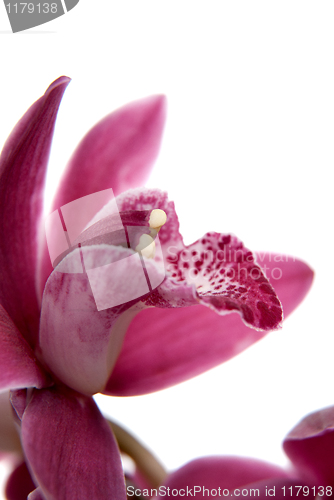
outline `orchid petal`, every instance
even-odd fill
[[[258,332],[245,326],[238,315],[232,314],[225,316],[220,316],[208,308],[201,305],[195,305],[190,307],[174,308],[151,308],[141,311],[131,323],[128,329],[121,352],[104,392],[111,395],[128,396],[143,394],[160,390],[188,379],[206,371],[235,356],[264,336],[265,332]],[[311,285],[314,273],[306,264],[293,258],[287,258],[278,264],[274,259],[275,254],[261,254],[261,267],[267,266],[267,273],[283,306],[283,310],[288,314],[301,302]],[[278,279],[272,279],[271,270],[279,266],[281,272]],[[276,270],[273,276],[278,277]]]
[[[36,487],[31,477],[28,469],[25,462],[23,461],[16,467],[9,477],[7,481],[5,492],[7,500],[25,500],[31,491],[35,489]]]
[[[10,391],[10,400],[14,411],[13,415],[16,423],[19,424],[22,418],[24,412],[27,405],[28,399],[30,399],[31,394],[31,390],[26,388],[24,389],[19,389]]]
[[[46,500],[45,496],[43,495],[41,489],[39,488],[37,488],[29,494],[27,498],[27,500]]]
[[[282,320],[282,308],[274,290],[255,261],[253,254],[234,236],[215,233],[207,233],[204,237],[191,245],[186,247],[175,255],[167,258],[168,265],[167,270],[171,275],[171,279],[176,283],[193,283],[196,287],[200,303],[209,307],[221,315],[235,311],[239,312],[245,323],[249,326],[262,330],[271,330],[279,327]]]
[[[274,478],[278,479],[287,477],[286,472],[277,466],[259,460],[237,457],[217,456],[196,459],[190,462],[168,476],[163,486],[171,490],[183,490],[188,491],[190,489],[194,495],[194,488],[200,485],[201,491],[197,489],[196,498],[211,498],[210,491],[215,490],[221,492],[227,489],[233,494],[233,489],[238,488],[244,488],[253,483]],[[162,496],[158,495],[156,498],[160,499]],[[204,486],[207,490],[203,492]]]
[[[0,393],[0,453],[3,452],[7,453],[16,452],[21,453],[21,448],[19,436],[14,424],[13,414],[13,410],[9,400],[9,394],[6,390],[6,392]]]
[[[283,445],[286,453],[290,459],[298,469],[306,478],[315,477],[321,485],[334,485],[334,406],[328,408],[315,412],[307,416],[292,429],[285,439]]]
[[[312,284],[314,276],[313,270],[304,262],[292,256],[265,252],[257,252],[256,255],[257,262],[261,267],[275,290],[283,306],[284,316],[287,317],[302,301],[307,294]]]
[[[166,100],[164,96],[156,95],[129,104],[110,114],[93,127],[82,140],[69,163],[53,205],[55,210],[68,203],[82,197],[111,187],[115,195],[130,188],[133,188],[145,182],[148,177],[159,151],[165,119],[166,109]],[[48,253],[45,245],[40,269],[39,284],[41,291],[52,270]]]
[[[34,386],[40,388],[49,385],[47,376],[39,365],[33,352],[26,340],[22,336],[2,306],[0,304],[0,364],[1,368],[0,373],[0,390],[2,391],[11,388],[29,387]]]
[[[147,295],[150,291],[139,255],[130,249],[105,245],[83,247],[75,250],[63,260],[49,278],[44,292],[40,331],[40,349],[42,357],[50,369],[63,383],[84,394],[92,394],[102,391],[109,377],[118,355],[129,323],[142,307],[139,302],[143,295]],[[146,270],[152,282],[161,283],[165,273],[156,263],[145,259]],[[71,273],[61,272],[82,257],[85,263],[86,272]],[[102,301],[107,305],[100,310],[97,307]]]
[[[115,195],[142,184],[146,181],[159,151],[165,119],[166,109],[166,100],[164,96],[156,95],[128,104],[108,115],[92,128],[82,140],[69,163],[53,205],[56,209],[74,200],[92,193],[105,189],[106,185],[112,188]]]
[[[35,288],[35,276],[37,256],[37,248],[38,224],[43,206],[43,191],[45,175],[56,117],[60,102],[69,80],[67,77],[62,77],[51,84],[43,96],[33,104],[16,126],[7,141],[3,149],[0,160],[0,301],[6,309],[16,325],[29,341],[33,344],[38,331],[39,308]]]
[[[117,445],[108,425],[92,398],[75,393],[64,387],[51,389],[34,390],[30,400],[23,414],[21,425],[22,443],[31,470],[43,493],[47,499],[79,500],[104,499],[126,500],[124,480],[120,457]]]

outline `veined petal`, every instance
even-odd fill
[[[334,484],[334,406],[313,413],[307,416],[292,429],[285,439],[283,446],[286,453],[290,459],[301,473],[307,478],[314,477],[318,482],[318,484],[325,486]]]
[[[49,385],[49,380],[43,369],[39,365],[32,350],[27,342],[22,336],[3,307],[0,304],[0,391],[11,389],[34,386],[40,388]]]
[[[36,487],[31,477],[28,469],[26,465],[25,460],[16,467],[9,477],[6,484],[5,492],[7,500],[25,500],[29,494],[29,493],[33,491]]]
[[[38,224],[43,205],[43,190],[46,170],[57,112],[61,99],[70,79],[66,77],[61,77],[50,85],[45,94],[39,100],[35,102],[18,123],[9,137],[3,149],[0,160],[0,300],[19,329],[33,346],[38,332],[39,309],[35,287],[35,276],[37,261],[37,248]]]
[[[200,458],[192,461],[182,467],[169,475],[163,486],[168,487],[172,490],[182,490],[188,491],[191,489],[194,495],[194,487],[201,488],[200,492],[197,488],[196,498],[211,498],[216,495],[210,491],[212,490],[221,491],[225,489],[230,490],[230,495],[233,495],[233,490],[237,488],[243,489],[253,483],[274,478],[278,479],[287,477],[286,472],[277,466],[259,460],[237,457],[224,457],[215,456]],[[181,498],[182,492],[174,497]],[[162,496],[158,495],[156,498],[160,499]],[[203,493],[203,488],[207,489]]]
[[[235,356],[264,336],[265,332],[259,332],[244,325],[239,315],[233,314],[220,316],[210,309],[201,305],[176,308],[175,307],[165,308],[155,307],[141,311],[130,324],[121,352],[105,390],[106,394],[121,396],[132,396],[156,391],[184,381],[208,370]],[[311,285],[314,272],[304,263],[293,258],[285,259],[278,264],[274,259],[274,254],[261,254],[261,267],[267,266],[267,275],[273,285],[287,315],[301,302]],[[189,297],[189,290],[183,288],[184,301]],[[271,271],[279,266],[281,273],[274,272],[273,276],[280,279],[273,279]],[[165,282],[159,290],[167,286]],[[167,306],[162,301],[162,307]]]
[[[145,259],[145,272],[139,255],[130,249],[105,245],[83,247],[74,251],[63,260],[49,278],[44,293],[41,320],[39,346],[43,359],[51,370],[63,383],[84,394],[93,394],[103,390],[120,351],[129,322],[143,308],[140,299],[150,293],[147,278],[147,274],[152,282],[160,284],[164,277],[164,271],[153,261]],[[72,273],[74,265],[81,265],[81,257],[85,265],[85,272]]]
[[[0,452],[9,453],[16,452],[21,454],[21,446],[19,436],[17,430],[14,425],[13,410],[9,400],[9,393],[6,391],[0,394]]]
[[[110,114],[93,127],[82,140],[69,163],[53,205],[54,210],[70,202],[82,197],[111,187],[115,195],[144,183],[148,177],[159,151],[165,119],[166,109],[166,100],[164,96],[156,95],[129,104]],[[45,242],[44,243],[44,250],[39,273],[39,287],[42,293],[45,283],[52,270]]]
[[[107,423],[101,414],[92,398],[81,395],[66,388],[59,388],[34,390],[23,414],[21,425],[22,444],[32,473],[39,485],[46,499],[79,500],[89,500],[93,499],[106,500],[126,500],[124,480],[120,457],[117,445]]]

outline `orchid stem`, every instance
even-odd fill
[[[136,438],[123,428],[114,422],[107,420],[110,426],[118,443],[121,452],[125,453],[127,455],[133,460],[140,471],[153,488],[157,488],[161,485],[167,475],[167,472],[161,464],[152,453],[139,442]]]

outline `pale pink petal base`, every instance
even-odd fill
[[[63,383],[84,394],[93,394],[103,390],[118,356],[129,323],[142,307],[141,298],[150,292],[140,256],[129,249],[104,245],[98,245],[75,250],[63,260],[49,278],[44,292],[41,316],[40,336],[39,343],[41,356],[50,369]],[[152,282],[161,283],[165,272],[153,261],[145,260],[146,270]],[[66,268],[73,268],[73,261],[80,261],[82,256],[87,273],[66,273]],[[109,308],[98,309],[103,304]],[[119,265],[121,272],[119,276]]]
[[[165,309],[161,308],[146,309],[138,314],[130,325],[120,355],[104,392],[111,395],[130,396],[148,393],[174,385],[214,367],[236,355],[264,336],[265,332],[258,332],[244,325],[238,314],[220,316],[208,308],[200,305],[190,307]],[[261,266],[267,265],[267,275],[281,302],[286,315],[290,313],[302,300],[311,286],[313,275],[312,270],[303,262],[290,258],[278,264],[272,254],[264,254],[259,261]],[[274,280],[270,274],[275,269],[273,276],[281,278]],[[275,270],[279,265],[280,273]]]
[[[126,500],[123,472],[118,447],[107,423],[99,411],[93,399],[79,394],[65,388],[34,390],[23,414],[21,425],[23,447],[32,472],[46,498],[68,500],[90,500],[94,499],[105,500]]]

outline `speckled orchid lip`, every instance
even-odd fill
[[[183,249],[174,249],[168,247],[167,268],[173,281],[177,284],[194,284],[199,300],[219,313],[224,313],[235,310],[239,312],[247,324],[261,330],[278,328],[283,318],[281,304],[273,288],[268,281],[261,268],[256,262],[255,256],[234,236],[215,233],[211,232],[190,246]]]

